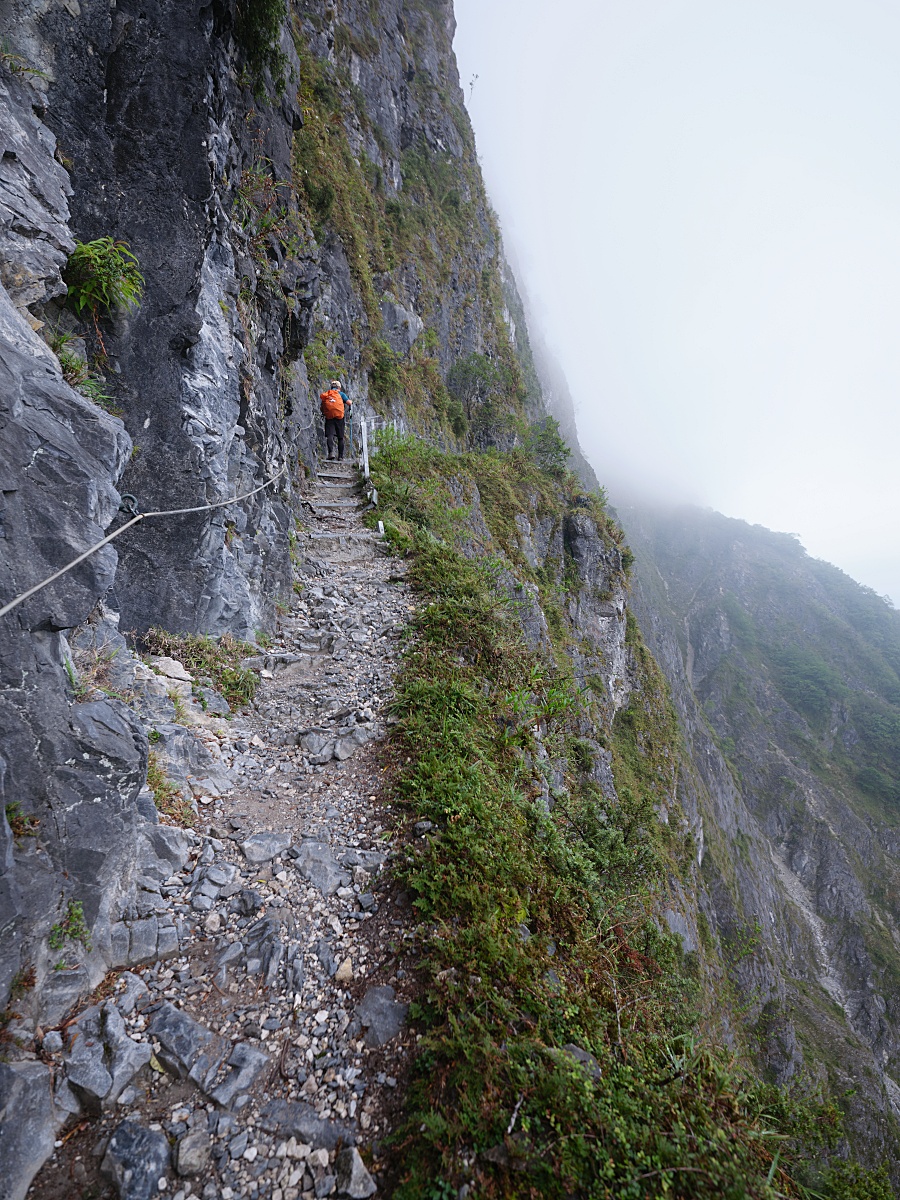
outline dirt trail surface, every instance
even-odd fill
[[[355,468],[330,462],[306,500],[311,528],[298,535],[307,556],[301,579],[303,590],[258,664],[262,679],[253,709],[228,723],[234,788],[201,807],[200,832],[187,835],[184,867],[155,883],[160,908],[169,910],[181,935],[178,955],[118,976],[103,997],[45,1044],[45,1060],[61,1059],[67,1066],[73,1118],[27,1195],[38,1200],[105,1196],[293,1200],[333,1195],[363,1197],[375,1194],[381,1171],[380,1146],[415,1037],[407,1023],[409,978],[399,964],[410,909],[387,883],[390,813],[381,793],[386,726],[399,638],[413,606],[399,563],[384,554],[379,537],[361,524],[366,502]]]

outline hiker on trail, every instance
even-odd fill
[[[340,381],[332,379],[330,390],[320,393],[321,409],[325,422],[325,434],[328,460],[332,461],[335,457],[333,451],[334,443],[337,442],[337,460],[342,461],[344,457],[345,414],[349,415],[352,406],[348,395],[343,391]]]

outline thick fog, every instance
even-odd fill
[[[672,499],[691,499],[777,530],[798,533],[808,550],[900,601],[900,5],[870,0],[626,0],[457,0],[456,50],[489,190],[542,332],[569,377],[584,449],[615,499],[638,487]]]

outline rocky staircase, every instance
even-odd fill
[[[304,505],[314,518],[314,525],[303,534],[308,557],[318,566],[363,562],[376,556],[382,535],[365,527],[361,517],[371,507],[360,470],[353,462],[328,462],[321,465],[317,479],[304,500]]]

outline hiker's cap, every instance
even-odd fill
[[[335,389],[340,389],[342,385],[339,380],[331,380],[331,387]]]

